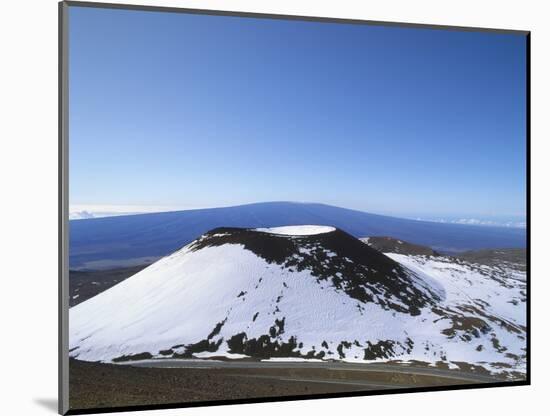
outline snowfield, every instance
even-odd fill
[[[459,335],[458,339],[441,339],[437,341],[451,357],[456,356],[456,360],[476,364],[494,372],[511,371],[525,372],[526,336],[526,294],[525,273],[509,269],[504,272],[498,268],[462,262],[448,257],[407,256],[399,254],[387,253],[387,255],[409,269],[427,278],[434,279],[443,286],[446,296],[440,307],[450,311],[462,313],[464,317],[463,322],[482,319],[488,324],[486,331],[475,332],[475,328],[457,325],[456,331]],[[450,324],[450,318],[443,317],[438,320],[431,310],[424,313],[429,322],[432,318],[434,323]],[[457,357],[462,355],[462,361]]]
[[[70,309],[70,355],[82,360],[107,362],[139,359],[224,357],[229,358],[253,357],[265,360],[339,360],[353,362],[419,361],[434,365],[504,374],[511,378],[521,377],[525,371],[526,326],[525,272],[478,265],[443,256],[426,256],[389,253],[385,256],[350,236],[332,227],[316,226],[297,226],[250,230],[234,229],[216,229],[102,293]]]

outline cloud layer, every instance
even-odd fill
[[[466,225],[487,226],[501,227],[520,228],[526,228],[527,225],[525,221],[498,221],[481,219],[471,218],[445,219],[434,219],[416,218],[417,220],[422,221],[445,223],[462,224]]]

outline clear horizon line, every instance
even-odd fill
[[[262,202],[256,202],[237,204],[212,206],[186,205],[158,205],[136,204],[113,205],[107,204],[72,204],[69,208],[69,220],[75,220],[121,216],[183,211],[237,207],[242,206],[258,204],[279,203],[308,204],[315,204],[331,206],[339,208],[346,209],[377,215],[407,219],[417,221],[482,226],[488,226],[512,228],[526,228],[526,216],[518,215],[499,216],[502,217],[518,217],[518,221],[512,220],[507,220],[497,221],[486,215],[433,215],[423,216],[391,213],[391,214],[386,213],[382,214],[361,209],[342,207],[325,203],[301,201],[264,201]]]

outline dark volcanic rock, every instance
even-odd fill
[[[470,262],[490,266],[508,266],[525,272],[527,255],[525,249],[494,249],[490,250],[479,250],[463,252],[454,257]]]
[[[368,237],[360,239],[369,246],[383,253],[392,253],[410,255],[417,255],[438,256],[441,254],[429,247],[410,243],[396,238],[375,236],[376,237]]]

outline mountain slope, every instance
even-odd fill
[[[414,255],[439,256],[439,253],[429,247],[410,243],[402,240],[390,237],[383,237],[375,236],[373,237],[369,237],[361,238],[360,240],[369,246],[383,253],[390,253]]]
[[[320,204],[281,202],[269,202],[230,207],[79,220],[70,222],[70,269],[95,269],[133,266],[151,262],[174,251],[212,229],[223,226],[251,228],[314,224],[334,226],[358,238],[375,235],[388,235],[414,243],[429,246],[436,250],[454,252],[486,248],[503,247],[518,248],[525,247],[525,229],[485,227],[417,221],[378,215]]]
[[[526,271],[527,261],[527,254],[526,249],[493,249],[491,250],[485,250],[469,251],[457,254],[456,257],[470,262],[495,267],[507,268],[524,272]]]
[[[110,289],[70,309],[70,355],[81,360],[119,361],[152,358],[202,358],[221,355],[233,358],[247,356],[258,358],[291,357],[356,361],[417,360],[451,367],[462,366],[464,362],[495,372],[522,373],[524,366],[525,327],[521,311],[523,290],[517,281],[511,282],[485,268],[476,269],[443,261],[421,268],[422,261],[432,261],[430,257],[390,254],[391,258],[371,248],[343,231],[326,227],[284,227],[280,229],[252,229],[218,228]],[[469,284],[481,288],[479,292],[467,288]]]

